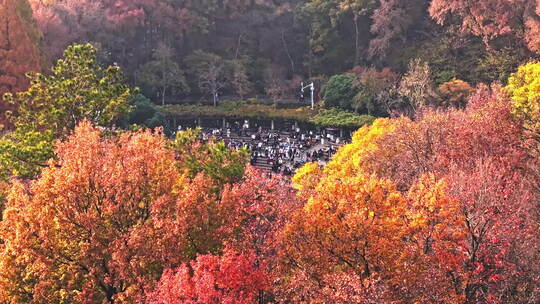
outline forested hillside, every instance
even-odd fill
[[[469,1],[431,0],[231,0],[143,0],[138,1],[92,0],[29,0],[38,26],[42,33],[42,48],[51,62],[59,58],[68,44],[90,42],[99,47],[101,60],[106,63],[115,63],[122,67],[131,84],[141,87],[144,93],[156,102],[172,102],[207,93],[210,89],[204,84],[211,80],[224,83],[220,94],[241,97],[270,94],[280,94],[294,97],[298,96],[300,80],[315,80],[319,88],[330,76],[356,70],[361,76],[366,68],[391,71],[400,75],[404,74],[412,60],[420,60],[430,66],[435,87],[456,78],[474,85],[480,82],[503,81],[522,63],[537,56],[540,49],[540,22],[537,4],[534,0],[491,0]],[[375,82],[372,73],[363,77]]]
[[[0,269],[0,304],[518,304],[540,303],[540,19],[540,0],[0,0]],[[309,107],[310,91],[315,94],[316,103]]]

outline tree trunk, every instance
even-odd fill
[[[281,38],[282,42],[286,55],[287,55],[291,65],[291,71],[293,75],[295,72],[295,66],[294,61],[291,55],[287,44],[285,38],[285,31],[283,28],[281,31]]]
[[[243,33],[240,33],[238,38],[236,50],[235,55],[235,60],[238,59],[240,46],[242,37],[243,35]]]
[[[312,67],[313,63],[313,49],[311,41],[312,41],[313,31],[312,26],[310,26],[309,43],[308,63],[308,75],[309,79],[312,79],[313,75]]]
[[[165,105],[165,99],[166,87],[163,87],[162,92],[162,97],[161,95],[162,99],[162,105]]]
[[[359,56],[360,58],[359,49],[359,37],[358,18],[358,14],[354,13],[354,19],[353,17],[355,28],[355,54],[354,65],[353,67],[357,66],[359,63]]]

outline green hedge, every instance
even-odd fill
[[[334,109],[330,109],[328,110],[322,110],[316,115],[310,119],[310,122],[319,126],[328,127],[358,128],[372,123],[376,118],[372,116],[366,115],[359,115],[355,113]]]
[[[238,102],[228,101],[222,103],[217,107],[202,105],[167,105],[158,107],[161,113],[168,117],[215,117],[256,118],[285,119],[295,120],[309,122],[310,118],[317,114],[317,110],[312,110],[308,107],[301,107],[290,109],[276,108],[271,105],[255,104],[251,104],[244,102]]]
[[[366,115],[359,115],[354,113],[334,109],[326,110],[312,110],[308,107],[301,107],[289,109],[281,108],[276,108],[272,105],[254,104],[243,102],[236,102],[228,101],[222,103],[217,107],[202,105],[167,105],[158,107],[160,113],[166,117],[185,117],[189,118],[204,117],[219,117],[242,118],[275,119],[293,120],[310,123],[323,127],[337,127],[356,128],[372,122],[376,118]]]

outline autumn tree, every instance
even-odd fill
[[[507,0],[485,0],[472,2],[459,0],[458,1],[438,0],[433,0],[430,5],[429,12],[432,18],[440,24],[445,24],[451,15],[459,18],[459,23],[463,31],[482,37],[485,43],[486,43],[500,36],[510,35],[520,39],[525,46],[528,42],[529,49],[537,52],[537,46],[538,4],[528,0],[511,1]]]
[[[147,304],[198,304],[211,304],[226,303],[231,304],[258,303],[257,298],[260,292],[268,289],[269,284],[264,265],[258,264],[254,253],[238,253],[232,250],[226,250],[222,256],[202,255],[197,256],[196,260],[183,264],[177,268],[165,270],[155,290],[148,294]]]
[[[344,178],[348,176],[364,175],[367,171],[370,174],[374,173],[380,176],[387,176],[381,174],[377,171],[381,164],[373,160],[372,155],[381,155],[381,162],[386,162],[384,160],[386,153],[391,153],[395,150],[387,149],[382,149],[378,142],[394,132],[396,125],[396,121],[384,118],[376,119],[372,124],[363,127],[356,131],[353,135],[351,144],[343,146],[338,153],[336,153],[323,169],[323,174],[331,174],[336,177]],[[316,184],[321,171],[316,164],[308,164],[299,169],[292,179],[299,191],[311,191]],[[307,188],[303,185],[310,185]]]
[[[529,157],[521,145],[521,127],[511,114],[511,103],[499,87],[488,88],[483,86],[471,97],[467,109],[424,113],[413,121],[404,117],[397,119],[380,119],[356,132],[351,143],[343,147],[324,168],[310,163],[299,169],[293,180],[295,187],[307,202],[286,227],[283,235],[285,279],[279,293],[285,299],[296,301],[312,299],[316,302],[383,302],[395,299],[435,303],[481,303],[502,299],[509,302],[529,301],[536,298],[533,287],[538,269],[529,262],[536,258],[538,233],[534,229],[537,213],[534,201],[537,194],[526,169]],[[348,223],[349,217],[374,211],[374,222],[385,220],[373,207],[365,206],[363,190],[371,201],[379,197],[379,188],[365,186],[358,188],[351,183],[361,178],[393,187],[381,192],[396,200],[392,204],[398,214],[395,219],[378,225],[392,230],[392,235],[398,237],[393,244],[389,236],[383,241],[365,239],[378,228],[366,228],[351,234],[351,239],[346,234],[369,220],[369,214]],[[382,272],[366,281],[362,273],[352,271],[355,253],[369,253],[376,246],[388,246],[386,250],[402,252],[398,257],[392,257],[376,269]],[[320,214],[326,215],[325,219],[315,223]],[[391,216],[393,211],[385,211],[384,215]],[[336,259],[326,265],[331,256]]]
[[[521,263],[534,259],[535,243],[538,236],[530,230],[531,218],[524,210],[532,207],[527,201],[531,194],[517,172],[508,172],[509,166],[499,159],[494,158],[476,162],[474,167],[465,172],[456,167],[450,168],[452,172],[442,180],[437,181],[432,174],[423,175],[411,188],[408,194],[409,204],[412,208],[409,230],[411,242],[406,242],[406,254],[402,254],[400,262],[409,265],[404,273],[398,273],[396,277],[401,288],[396,294],[397,297],[410,297],[430,303],[484,303],[500,299],[504,302],[516,302],[533,299],[532,287],[535,270]]]
[[[34,18],[39,29],[43,36],[43,44],[48,55],[53,58],[59,58],[65,49],[74,39],[72,31],[74,28],[69,26],[64,18],[58,14],[60,2],[53,2],[35,1],[29,1],[32,7]]]
[[[2,236],[0,259],[3,271],[0,277],[0,300],[4,302],[19,301],[101,303],[131,303],[144,301],[148,291],[153,289],[164,268],[173,269],[198,256],[207,254],[220,255],[228,242],[239,253],[228,255],[226,250],[221,266],[226,267],[224,278],[234,274],[236,257],[249,257],[243,265],[258,269],[266,259],[255,258],[248,254],[249,249],[262,253],[273,240],[274,228],[267,231],[266,227],[279,227],[284,222],[276,215],[281,211],[277,205],[288,201],[288,192],[278,181],[268,181],[257,173],[252,172],[236,186],[229,186],[225,189],[202,172],[191,178],[178,168],[177,154],[162,133],[149,131],[125,132],[118,136],[111,136],[83,121],[68,139],[59,143],[55,152],[57,159],[50,161],[40,178],[31,182],[15,182],[9,194],[3,220],[0,225]],[[237,296],[235,285],[222,285],[219,290],[232,288],[231,292]],[[249,290],[267,290],[262,288],[249,289],[251,282],[247,277],[244,282]],[[269,216],[268,221],[257,221],[255,216]],[[227,284],[236,284],[242,281],[229,280]],[[272,211],[262,212],[269,207]]]
[[[539,139],[540,125],[539,119],[540,109],[540,88],[538,78],[540,67],[539,63],[532,62],[519,67],[517,72],[511,76],[505,90],[509,95],[512,102],[512,112],[515,117],[519,119],[525,129],[525,140],[524,145],[531,155],[530,163],[528,167],[533,173],[529,180],[535,180],[537,189],[540,187],[540,163],[537,162],[538,156],[540,137]]]
[[[299,201],[283,179],[265,177],[254,168],[248,167],[244,176],[233,184],[221,185],[204,176],[205,172],[201,172],[184,191],[176,202],[180,212],[176,216],[181,216],[186,228],[184,233],[187,241],[182,252],[185,257],[194,259],[201,254],[208,254],[219,255],[227,252],[228,248],[240,253],[255,254],[253,259],[257,265],[269,265],[265,275],[273,280],[279,278],[276,269],[277,235],[290,217],[293,211],[300,207]],[[258,299],[271,299],[269,292],[260,292]]]
[[[308,301],[312,303],[389,303],[393,301],[444,303],[457,303],[462,296],[455,291],[455,283],[447,276],[451,269],[461,270],[462,262],[466,256],[462,243],[466,226],[457,201],[448,197],[444,181],[437,181],[433,175],[425,175],[406,193],[399,192],[390,181],[378,179],[375,175],[364,175],[360,172],[344,175],[330,168],[316,169],[310,164],[293,178],[301,196],[308,195],[306,205],[298,211],[283,232],[282,266],[285,270],[285,277],[278,289],[278,295],[289,301]],[[366,182],[363,186],[353,185],[358,179]],[[348,163],[354,164],[358,160],[349,158]],[[388,201],[376,203],[379,198]],[[323,201],[318,201],[322,197],[328,198]]]
[[[540,53],[540,20],[539,20],[533,16],[528,18],[526,22],[526,41],[529,49],[536,53]],[[536,16],[540,16],[540,3],[536,0],[536,7],[535,12]]]
[[[466,235],[465,231],[467,226],[461,213],[460,204],[448,195],[448,187],[445,180],[437,180],[433,174],[428,173],[419,177],[406,194],[408,205],[406,236],[403,243],[403,252],[400,257],[398,264],[406,266],[389,279],[392,289],[389,294],[398,299],[405,299],[422,303],[462,303],[462,285],[463,281],[455,280],[457,273],[462,273],[462,267],[467,256],[466,250],[463,245]]]
[[[323,283],[335,274],[347,274],[358,281],[359,299],[370,297],[368,290],[380,280],[396,269],[395,263],[399,256],[399,249],[405,222],[399,219],[405,214],[406,203],[404,199],[396,190],[394,185],[389,181],[379,179],[373,175],[358,174],[340,178],[331,174],[320,174],[318,182],[305,185],[300,182],[301,195],[310,195],[305,197],[307,204],[296,213],[284,229],[282,236],[284,264],[291,266],[286,274],[294,285],[296,281],[301,282],[304,272],[310,282],[319,283],[319,290],[328,287]],[[291,300],[295,302],[310,300],[316,303],[327,302],[318,295],[318,289],[311,288],[305,298],[299,287],[295,293],[293,286]],[[313,191],[305,191],[305,186],[310,187],[314,186]]]
[[[43,59],[39,48],[41,36],[37,29],[32,13],[32,10],[27,0],[3,0],[0,4],[0,102],[0,125],[4,125],[7,123],[5,115],[6,111],[15,109],[13,105],[9,106],[2,98],[4,93],[21,91],[26,89],[29,84],[29,80],[25,77],[26,73],[40,72]]]
[[[169,220],[175,217],[176,200],[173,195],[175,187],[179,190],[187,185],[178,182],[180,177],[176,170],[173,152],[165,147],[165,138],[159,134],[154,134],[148,131],[123,135],[118,138],[102,138],[103,133],[84,121],[67,140],[59,144],[56,150],[57,161],[51,160],[39,179],[29,184],[17,182],[13,185],[1,225],[3,244],[0,257],[3,270],[0,280],[0,296],[3,302],[26,301],[49,302],[71,302],[90,303],[103,302],[120,303],[136,301],[145,289],[152,286],[152,278],[159,277],[162,267],[176,267],[182,258],[181,245],[185,243],[183,225],[173,224]],[[160,244],[147,242],[149,237],[155,240],[161,239]]]
[[[138,0],[132,1],[100,0],[101,4],[104,10],[103,14],[106,18],[107,28],[109,34],[121,38],[120,42],[113,39],[99,39],[103,44],[107,45],[112,49],[118,50],[120,55],[133,54],[135,58],[127,59],[119,56],[117,59],[125,64],[137,62],[141,59],[135,57],[151,55],[155,49],[163,42],[170,44],[174,41],[184,36],[190,29],[196,19],[201,18],[200,21],[201,26],[206,21],[206,17],[201,16],[190,8],[194,4],[190,1],[175,1]],[[132,46],[141,46],[138,50],[128,49]]]
[[[280,244],[280,233],[296,211],[303,206],[303,200],[296,196],[285,178],[278,176],[266,177],[264,173],[252,167],[248,167],[242,180],[234,185],[225,188],[222,195],[223,205],[231,204],[235,206],[234,216],[229,229],[232,233],[229,239],[225,243],[236,250],[242,252],[255,252],[257,264],[267,265],[267,276],[270,280],[272,289],[260,293],[258,297],[259,303],[265,303],[273,300],[275,296],[275,290],[282,280],[278,255]]]
[[[190,1],[171,1],[141,0],[131,1],[101,0],[106,9],[107,17],[111,22],[122,29],[131,28],[132,35],[135,29],[150,29],[144,36],[144,40],[156,42],[157,37],[164,37],[168,41],[186,34],[192,26],[204,32],[208,32],[216,21],[220,19],[224,19],[229,15],[238,15],[245,11],[249,7],[254,6],[252,2],[240,0],[227,1],[221,0],[216,1],[212,0]],[[265,5],[264,0],[261,5]]]
[[[353,107],[357,112],[366,113],[369,115],[382,115],[388,113],[384,105],[379,103],[379,99],[377,97],[381,95],[384,91],[387,91],[397,84],[399,79],[399,75],[395,73],[388,68],[385,68],[379,71],[379,70],[372,68],[357,67],[352,71],[357,75],[357,79],[354,84],[358,91],[353,100]]]
[[[182,59],[200,49],[228,59],[238,59],[248,55],[252,59],[246,66],[250,82],[255,83],[257,93],[264,93],[264,67],[270,63],[288,67],[287,78],[294,74],[312,79],[318,76],[326,77],[342,73],[359,64],[380,68],[388,66],[397,72],[412,58],[420,57],[429,62],[438,85],[455,77],[474,84],[479,79],[485,81],[501,76],[501,81],[517,65],[536,55],[526,50],[538,51],[538,6],[535,0],[487,0],[474,2],[438,0],[433,1],[421,0],[338,0],[228,1],[220,0],[180,1],[138,0],[127,1],[107,0],[30,0],[39,28],[43,33],[43,43],[53,59],[60,57],[64,48],[71,43],[92,42],[99,46],[108,62],[117,62],[136,85],[140,81],[133,76],[138,69],[152,59],[152,52],[163,42],[171,47],[176,58]],[[491,41],[488,48],[483,47],[476,36]],[[198,83],[189,83],[194,96],[198,94]],[[432,18],[448,26],[440,27],[433,23]],[[397,52],[397,43],[406,48],[403,52]],[[511,50],[503,57],[498,57],[507,47]],[[235,91],[231,86],[226,88],[227,92]],[[431,14],[426,10],[431,5]]]
[[[408,70],[401,80],[399,86],[399,93],[407,98],[409,101],[410,106],[413,110],[415,112],[429,105],[432,99],[435,97],[434,86],[432,78],[431,70],[427,62],[424,62],[418,58],[409,62]]]
[[[245,62],[237,59],[230,62],[232,73],[230,83],[231,81],[231,87],[235,93],[239,96],[242,101],[245,96],[253,92],[254,87],[250,80],[248,76]]]
[[[272,99],[274,106],[277,106],[278,102],[286,96],[288,89],[287,84],[285,78],[285,72],[284,68],[280,66],[275,64],[271,64],[266,68],[265,73],[266,94]]]
[[[373,11],[371,18],[373,22],[371,26],[371,31],[376,37],[370,41],[368,53],[371,58],[377,57],[378,59],[386,57],[388,51],[392,42],[398,39],[405,42],[405,35],[411,26],[418,21],[418,10],[425,6],[425,0],[407,0],[403,1],[395,0],[382,0],[379,7]]]
[[[537,208],[534,204],[536,194],[524,174],[516,168],[515,159],[493,158],[479,158],[471,168],[465,169],[451,168],[447,178],[450,197],[459,203],[459,209],[463,219],[462,224],[467,228],[462,231],[466,234],[461,244],[466,253],[465,258],[456,270],[455,274],[460,284],[455,287],[462,295],[466,303],[488,302],[497,299],[507,302],[535,301],[536,296],[533,291],[533,285],[537,284],[536,274],[539,270],[528,262],[535,259],[538,251],[538,233],[534,231],[535,214],[529,211]]]
[[[218,95],[221,91],[228,83],[228,76],[225,69],[225,61],[218,55],[201,51],[196,51],[186,58],[186,62],[190,68],[191,72],[198,80],[198,85],[201,92],[212,95],[214,106],[217,106],[218,99]]]
[[[81,120],[88,120],[97,125],[110,127],[130,111],[129,101],[131,97],[132,90],[123,84],[123,77],[118,66],[101,67],[96,61],[96,51],[90,44],[86,45],[74,45],[67,49],[63,59],[59,60],[53,68],[51,75],[35,74],[31,76],[31,86],[27,91],[6,95],[5,99],[18,107],[17,115],[10,118],[15,128],[13,132],[6,135],[0,142],[2,146],[1,159],[3,166],[3,176],[12,174],[28,177],[38,172],[46,160],[52,157],[54,140],[68,134]]]
[[[465,108],[468,98],[474,91],[470,84],[458,79],[454,79],[454,80],[446,82],[442,84],[437,88],[437,92],[439,96],[440,101],[438,103],[442,106],[448,108],[448,107]]]
[[[99,42],[103,43],[105,39],[110,38],[110,24],[107,20],[103,1],[97,1],[81,0],[77,1],[71,0],[55,0],[49,1],[33,0],[29,0],[32,6],[37,24],[43,35],[44,44],[50,59],[55,60],[61,57],[65,49],[71,44],[85,42]]]
[[[355,172],[369,172],[392,180],[398,185],[398,189],[405,191],[423,174],[431,172],[439,174],[436,178],[441,178],[451,164],[459,165],[463,169],[473,166],[477,159],[495,156],[504,158],[517,152],[510,147],[520,147],[522,130],[510,111],[510,102],[499,86],[479,86],[476,92],[470,96],[468,106],[464,111],[455,110],[440,112],[424,111],[415,120],[405,117],[394,119],[380,119],[356,132],[353,136],[353,143],[346,146],[328,163],[327,168],[343,174],[351,174]],[[357,159],[348,163],[347,159]]]
[[[540,63],[532,62],[519,67],[517,72],[511,75],[508,81],[508,85],[505,89],[509,94],[513,102],[513,114],[524,121],[524,126],[537,137],[540,131]]]

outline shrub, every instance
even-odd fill
[[[359,115],[351,112],[338,110],[339,109],[331,109],[327,110],[322,110],[309,121],[319,126],[326,127],[335,127],[358,128],[367,125],[371,124],[375,119],[375,117],[367,115]]]
[[[353,74],[341,74],[332,76],[322,90],[321,95],[323,98],[327,107],[334,108],[334,107],[349,110],[353,109],[353,100],[355,96],[359,91],[355,84],[358,78]]]
[[[163,125],[164,116],[157,110],[154,104],[152,104],[150,100],[143,95],[139,94],[134,98],[132,103],[134,107],[130,113],[128,119],[129,124],[143,125],[148,127],[153,128]]]
[[[454,79],[454,80],[446,82],[442,84],[437,88],[437,92],[440,98],[440,106],[447,107],[465,108],[467,101],[470,94],[474,93],[474,88],[468,83],[464,81],[458,79]]]

